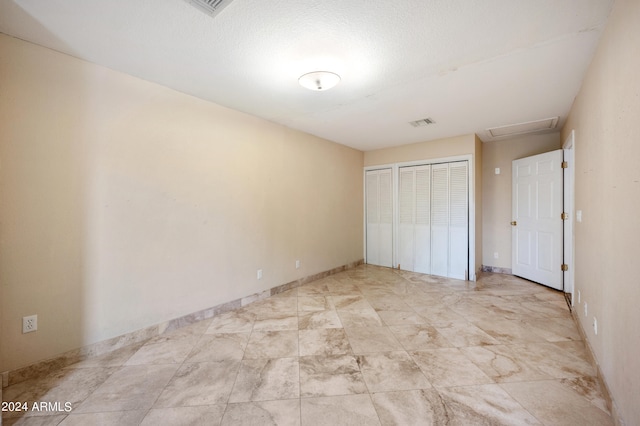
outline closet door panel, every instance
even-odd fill
[[[414,267],[415,247],[416,241],[414,237],[415,196],[415,170],[411,167],[402,167],[399,172],[398,211],[398,263],[401,269],[406,270],[413,271]]]
[[[393,216],[392,181],[392,173],[391,169],[368,171],[365,173],[366,215],[366,257],[367,263],[376,265],[392,267],[392,238]]]
[[[467,279],[468,271],[468,165],[467,161],[452,163],[449,166],[449,204],[450,208],[449,231],[450,250],[449,277],[460,279]]]
[[[379,209],[380,213],[379,218],[379,261],[378,265],[388,267],[392,267],[393,243],[393,201],[392,178],[392,169],[388,169],[379,171]]]
[[[416,243],[415,246],[414,271],[422,273],[431,273],[431,166],[427,165],[418,167],[415,173],[415,219],[414,234]]]
[[[378,264],[379,260],[379,248],[380,242],[378,228],[379,230],[379,200],[378,193],[379,189],[378,180],[378,171],[367,171],[366,176],[366,259],[368,264]]]
[[[448,276],[449,252],[449,193],[448,164],[437,164],[432,166],[431,216],[431,274],[443,276]]]

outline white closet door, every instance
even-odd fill
[[[424,273],[430,273],[431,256],[430,239],[430,203],[430,195],[431,169],[429,165],[422,166],[400,167],[399,173],[398,210],[399,214],[398,233],[398,261],[401,269]]]
[[[392,184],[392,169],[382,169],[384,170],[366,171],[366,217],[367,221],[366,228],[367,232],[366,239],[367,243],[366,248],[367,263],[383,266],[392,267],[392,235],[393,213]]]
[[[431,170],[431,165],[419,166],[416,171],[416,199],[415,203],[416,207],[415,214],[415,238],[417,242],[415,245],[415,262],[414,271],[422,273],[431,273]]]
[[[401,269],[414,271],[415,245],[416,241],[414,237],[415,229],[415,204],[416,192],[415,183],[416,173],[415,168],[411,167],[401,167],[399,171],[398,214],[399,218],[398,229],[398,263]]]
[[[449,272],[447,276],[459,279],[467,279],[468,271],[468,200],[468,164],[465,160],[464,162],[449,163],[449,241],[450,245],[449,262]]]
[[[431,274],[443,276],[448,276],[449,268],[449,169],[449,164],[434,164],[432,168],[431,218]]]

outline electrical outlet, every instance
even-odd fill
[[[22,318],[22,332],[23,334],[32,332],[37,331],[37,315],[32,315],[30,316],[26,316]]]
[[[296,260],[295,265],[296,269],[299,269],[300,267],[300,260]]]
[[[578,289],[577,295],[578,293],[578,304],[581,303],[581,293]]]
[[[585,302],[584,305],[584,312],[585,318],[588,314],[588,309],[587,302]]]
[[[263,274],[262,269],[258,269],[257,272],[257,279],[260,280],[262,279]]]
[[[599,334],[598,333],[598,326],[596,317],[594,316],[593,320],[593,324],[595,335]]]
[[[499,258],[499,254],[498,252],[494,252],[494,258],[497,259]]]

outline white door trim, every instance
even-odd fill
[[[563,144],[564,161],[567,161],[567,167],[564,171],[564,192],[563,196],[564,204],[564,210],[568,215],[568,219],[564,221],[563,243],[564,245],[564,263],[568,265],[568,271],[563,272],[564,288],[565,293],[571,293],[572,305],[574,307],[575,261],[574,257],[575,249],[575,232],[574,227],[575,213],[575,130],[571,130],[570,134],[566,139]]]

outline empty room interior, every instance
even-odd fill
[[[495,424],[640,425],[640,284],[633,271],[640,238],[640,77],[640,3],[636,0],[451,1],[135,0],[0,0],[0,364],[3,425],[256,425]]]

